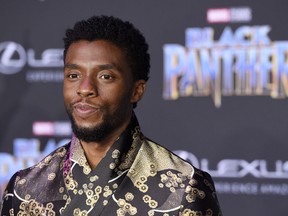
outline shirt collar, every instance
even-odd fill
[[[108,151],[104,158],[100,162],[96,168],[96,170],[98,166],[101,167],[104,165],[105,167],[109,166],[109,169],[114,170],[115,172],[119,171],[118,167],[123,161],[135,138],[142,134],[141,133],[138,121],[136,115],[133,113],[132,117],[128,126],[125,130],[115,142]],[[69,158],[70,160],[76,163],[83,168],[83,172],[88,175],[92,172],[92,170],[88,163],[86,156],[79,140],[74,134],[72,137]]]

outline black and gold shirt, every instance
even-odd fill
[[[206,216],[221,216],[221,212],[212,180],[209,174],[194,167],[168,150],[144,137],[141,132],[135,116],[127,129],[113,145],[95,169],[91,170],[79,141],[75,136],[70,143],[57,149],[33,167],[17,172],[11,179],[4,194],[1,216],[48,215],[59,215],[70,216],[101,215],[105,216],[116,215],[149,215],[158,215],[169,216],[173,215]]]

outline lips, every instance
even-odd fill
[[[85,103],[77,103],[73,106],[74,110],[73,108],[75,114],[81,118],[87,118],[91,115],[97,112],[98,110],[99,112],[99,108],[89,104]]]

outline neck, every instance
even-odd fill
[[[99,163],[109,150],[112,145],[116,142],[127,127],[130,121],[130,120],[126,119],[128,120],[120,127],[116,130],[112,132],[103,140],[99,142],[86,142],[82,140],[80,140],[83,149],[88,162],[92,170],[96,168]]]
[[[117,136],[117,138],[109,140],[109,141],[100,143],[92,142],[87,143],[87,142],[80,141],[81,144],[88,162],[92,170],[94,170],[102,159],[103,158],[104,158],[106,154],[109,150],[110,148],[115,142],[118,138]]]

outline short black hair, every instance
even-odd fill
[[[134,80],[143,80],[147,81],[149,79],[150,65],[150,56],[148,52],[148,45],[142,33],[129,22],[120,19],[112,16],[100,15],[102,16],[93,16],[85,20],[80,21],[75,23],[74,27],[71,29],[67,29],[64,39],[64,63],[66,57],[67,51],[71,44],[80,40],[94,41],[97,40],[105,40],[111,42],[115,45],[122,49],[126,55]]]

